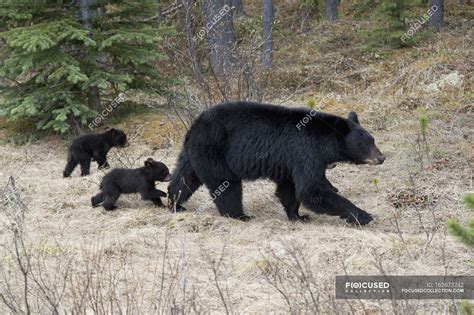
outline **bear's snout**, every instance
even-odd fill
[[[383,164],[383,161],[384,163],[386,157],[378,148],[374,146],[371,151],[370,157],[365,160],[364,162],[368,164],[377,165]]]

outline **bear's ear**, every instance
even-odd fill
[[[109,134],[115,135],[117,132],[118,131],[114,128],[112,128],[108,127],[106,130],[106,132],[111,133]]]
[[[358,118],[357,114],[353,111],[351,111],[348,115],[348,119],[356,123],[356,124],[360,124]]]
[[[336,135],[340,137],[344,137],[350,132],[350,128],[349,125],[346,120],[338,117],[334,124]]]
[[[153,163],[154,160],[152,158],[148,158],[144,163],[145,166],[147,167],[151,167]]]

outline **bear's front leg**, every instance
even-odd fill
[[[337,193],[338,191],[338,190],[334,185],[333,187],[332,183],[326,178],[325,177],[326,183],[329,187],[330,189]]]
[[[150,200],[157,206],[160,207],[164,207],[164,205],[160,198],[154,198]]]
[[[98,164],[98,168],[101,169],[105,169],[110,167],[105,154],[101,152],[94,152],[93,157],[93,158]]]
[[[164,205],[161,200],[160,197],[166,197],[167,195],[166,193],[160,190],[154,189],[153,189],[143,192],[140,193],[143,199],[146,200],[151,200],[156,205],[160,207],[164,207]]]
[[[313,211],[341,217],[345,219],[349,223],[356,223],[361,225],[365,225],[371,222],[373,219],[371,215],[363,210],[357,207],[345,198],[339,195],[326,186],[324,189],[315,189],[303,199],[303,205]]]

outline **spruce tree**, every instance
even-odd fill
[[[406,22],[409,12],[410,7],[416,4],[417,2],[413,0],[382,0],[382,1],[375,11],[375,15],[380,21],[381,26],[373,29],[367,33],[368,44],[369,48],[384,47],[397,48],[414,45],[413,37],[403,38],[408,29]]]
[[[112,99],[120,93],[134,89],[164,93],[169,82],[156,70],[156,61],[163,59],[165,55],[157,51],[157,43],[171,30],[159,26],[150,17],[157,13],[157,0],[93,0],[59,1],[45,0],[39,1],[7,0],[0,3],[0,20],[3,24],[4,31],[0,33],[5,46],[1,56],[3,63],[0,67],[0,77],[5,78],[12,84],[2,93],[5,99],[2,111],[11,120],[28,118],[36,122],[38,129],[53,130],[62,133],[70,131],[71,126],[85,125],[89,119],[95,117],[104,105],[104,98]]]

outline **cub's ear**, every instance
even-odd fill
[[[351,111],[348,115],[348,119],[358,124],[360,124],[358,118],[357,114],[353,111]]]
[[[152,158],[148,158],[144,163],[145,166],[147,167],[151,167],[153,163],[154,160]]]

